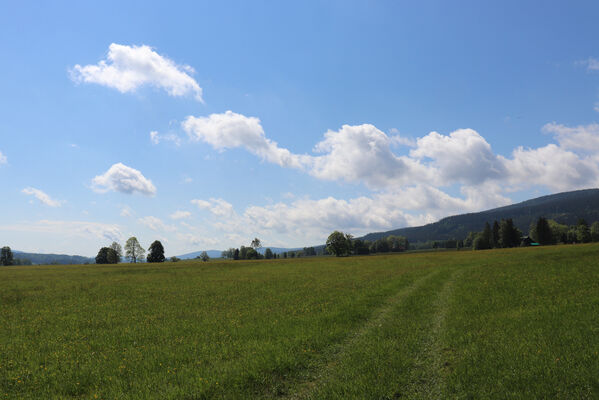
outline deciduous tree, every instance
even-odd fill
[[[145,250],[141,246],[138,241],[136,237],[130,237],[127,241],[124,248],[126,256],[131,262],[135,263],[138,261],[142,261],[145,253]]]
[[[1,248],[0,257],[0,264],[4,266],[8,266],[13,265],[14,261],[13,254],[10,247],[9,246],[5,246]]]
[[[261,241],[257,237],[252,240],[250,247],[254,249],[258,249],[258,248],[262,247]]]
[[[117,256],[117,263],[121,262],[121,260],[123,256],[123,250],[121,246],[118,242],[113,242],[110,246],[115,252]]]
[[[155,263],[164,262],[165,258],[164,253],[164,248],[160,241],[156,240],[150,245],[150,246],[148,250],[149,252],[147,259],[148,263]]]
[[[349,255],[350,249],[350,244],[346,235],[339,231],[335,231],[330,234],[326,242],[326,247],[329,252],[336,255],[338,257],[346,255]]]
[[[206,251],[202,251],[200,254],[199,258],[204,262],[205,262],[209,261],[210,257],[208,255]]]

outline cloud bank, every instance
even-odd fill
[[[192,140],[204,142],[221,151],[231,148],[243,148],[264,160],[284,167],[302,170],[319,179],[366,185],[369,189],[382,190],[393,190],[420,182],[437,187],[447,187],[457,184],[471,187],[488,183],[507,186],[506,189],[515,190],[540,184],[554,190],[571,190],[599,185],[599,158],[587,154],[599,150],[599,125],[595,124],[571,128],[553,123],[545,125],[543,131],[554,134],[557,143],[537,148],[515,148],[509,158],[494,153],[490,144],[477,131],[470,129],[460,129],[445,135],[433,131],[407,146],[410,155],[398,156],[393,151],[393,146],[406,142],[399,135],[389,136],[371,124],[353,126],[343,125],[339,131],[328,130],[322,140],[316,144],[312,155],[293,153],[267,138],[259,119],[228,111],[222,114],[213,114],[208,117],[187,117],[181,125]]]

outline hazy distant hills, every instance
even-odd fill
[[[76,264],[95,263],[95,259],[87,257],[75,255],[53,254],[30,253],[18,251],[13,251],[13,257],[16,259],[25,260],[29,260],[33,264],[43,265],[54,264]]]
[[[372,241],[391,235],[405,236],[412,243],[433,240],[462,239],[471,231],[481,231],[485,223],[508,218],[512,218],[516,226],[525,233],[527,233],[531,222],[536,220],[541,216],[569,225],[576,224],[579,218],[584,218],[589,224],[599,220],[599,189],[588,189],[550,195],[537,198],[511,205],[480,212],[457,215],[444,218],[437,222],[422,226],[397,229],[385,232],[376,232],[365,235],[363,239]]]
[[[197,252],[193,252],[177,256],[178,258],[183,259],[193,259],[199,256],[203,252],[201,251],[195,251]],[[222,250],[206,250],[207,253],[210,258],[217,258],[221,257]]]
[[[269,247],[273,253],[278,254],[285,252],[292,251],[301,250],[301,248],[289,248]],[[198,251],[176,256],[181,259],[193,259],[199,256],[202,251]],[[220,250],[205,250],[210,258],[220,258],[222,251]],[[263,255],[267,247],[263,247],[256,250],[260,253]]]

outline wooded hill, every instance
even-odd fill
[[[500,221],[502,219],[512,218],[515,226],[519,228],[524,234],[528,233],[530,224],[541,216],[566,225],[575,225],[579,218],[584,218],[589,225],[595,221],[599,221],[599,189],[587,189],[544,196],[519,203],[476,213],[471,213],[447,217],[437,222],[417,227],[402,228],[385,232],[376,232],[365,235],[362,239],[372,241],[392,235],[405,236],[412,243],[436,240],[463,239],[472,231],[481,231],[486,222]]]

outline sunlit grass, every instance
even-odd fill
[[[153,265],[10,267],[0,268],[0,398],[157,398],[161,399],[242,398],[593,398],[599,395],[599,245],[584,245],[474,252],[451,252],[344,258],[321,258],[243,262],[184,262]]]

